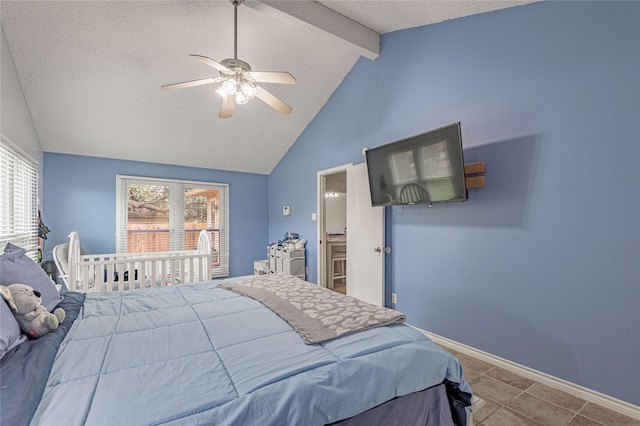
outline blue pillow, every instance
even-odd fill
[[[21,283],[29,286],[42,294],[42,305],[52,312],[62,299],[53,282],[42,268],[32,259],[26,255],[26,250],[9,243],[5,249],[5,253],[0,256],[0,285],[6,286],[17,283]]]
[[[26,335],[22,334],[21,330],[10,308],[4,300],[0,300],[0,359],[6,353],[26,339]]]

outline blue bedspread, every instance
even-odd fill
[[[198,424],[242,425],[323,425],[353,416],[393,398],[428,388],[446,381],[459,384],[459,390],[470,393],[458,361],[414,329],[400,324],[377,328],[314,345],[306,345],[297,333],[273,312],[258,302],[217,287],[215,281],[203,283],[123,292],[88,294],[81,312],[59,349],[40,404],[31,424],[71,425]]]
[[[28,339],[3,357],[0,362],[0,382],[1,386],[0,399],[0,424],[4,426],[28,424],[34,413],[41,397],[54,359],[60,345],[80,311],[85,298],[85,294],[77,293],[65,293],[64,298],[57,307],[63,308],[66,313],[66,317],[56,330],[52,331],[37,339]]]

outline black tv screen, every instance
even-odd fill
[[[467,193],[465,183],[463,154],[460,123],[455,123],[444,127],[378,147],[366,150],[366,157],[372,206],[400,205],[457,201],[467,201]]]

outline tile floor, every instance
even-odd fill
[[[484,400],[485,404],[474,415],[474,425],[479,426],[552,426],[560,425],[587,426],[640,426],[640,420],[636,420],[579,398],[518,375],[486,362],[443,346],[442,347],[457,356],[463,367],[465,377],[470,384],[475,394]]]

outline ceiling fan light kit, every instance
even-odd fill
[[[242,104],[246,103],[254,98],[257,92],[255,83],[249,73],[251,69],[250,65],[243,61],[235,59],[225,59],[220,63],[235,72],[232,74],[226,74],[222,71],[219,71],[223,79],[221,86],[216,91],[224,100],[231,95],[235,95],[235,104]]]
[[[271,72],[253,71],[248,63],[237,58],[237,9],[245,0],[230,0],[234,7],[234,58],[224,59],[219,63],[208,57],[194,54],[189,55],[219,71],[219,77],[212,77],[161,86],[162,90],[173,90],[213,83],[221,83],[215,92],[223,99],[219,114],[219,118],[228,118],[232,116],[236,104],[244,104],[257,97],[283,115],[289,114],[293,108],[262,87],[257,83],[291,84],[296,84],[295,78],[287,72]]]

